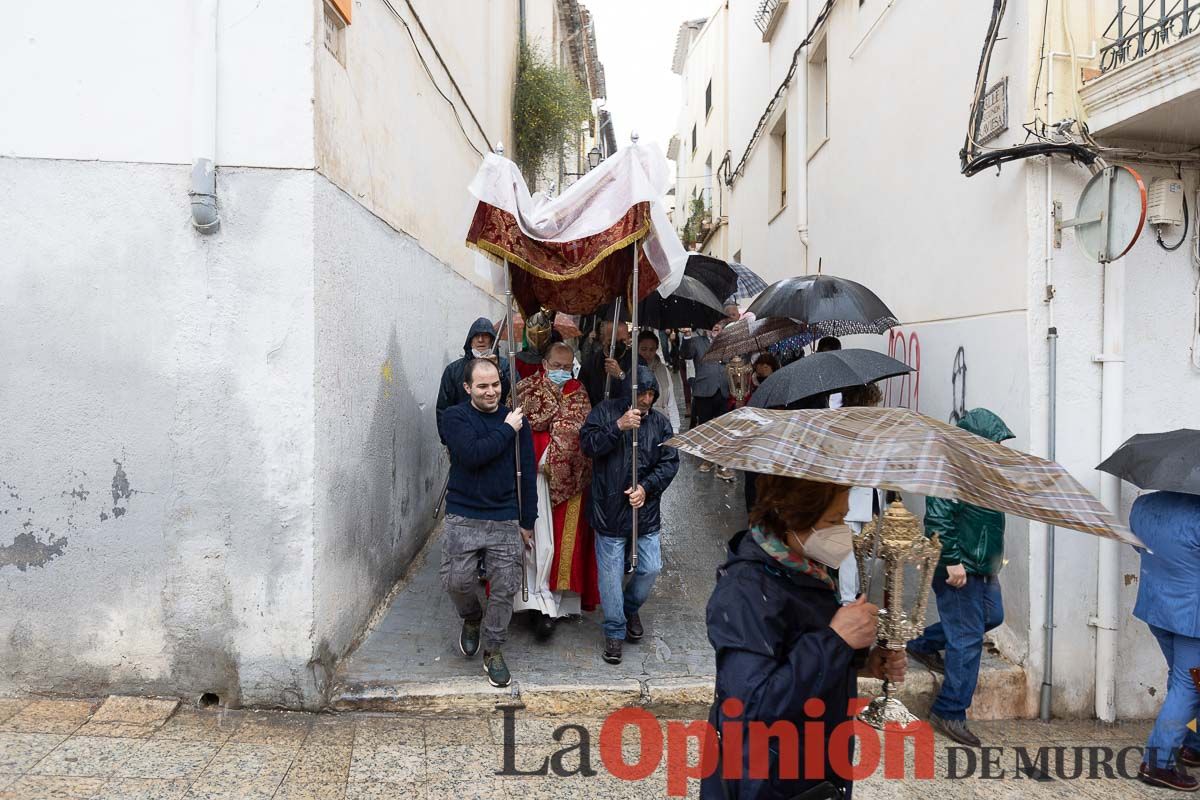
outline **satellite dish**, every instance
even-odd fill
[[[1089,259],[1106,264],[1124,256],[1139,237],[1145,222],[1147,210],[1147,193],[1145,185],[1137,172],[1125,166],[1110,166],[1093,176],[1080,195],[1075,218],[1056,224],[1058,229],[1074,227],[1077,242]]]

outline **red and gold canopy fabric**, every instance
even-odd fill
[[[487,156],[469,190],[478,199],[466,238],[467,244],[509,265],[513,295],[526,313],[545,306],[568,314],[588,314],[619,296],[628,296],[634,243],[639,243],[639,299],[657,289],[666,296],[677,287],[688,257],[667,218],[661,200],[669,185],[669,174],[661,151],[645,145],[633,145],[618,152],[555,198],[530,195],[516,164],[492,153]]]
[[[510,265],[513,295],[521,309],[528,310],[544,306],[571,314],[587,314],[620,295],[627,295],[632,268],[632,244],[646,237],[649,230],[649,206],[645,202],[634,206],[612,227],[597,234],[567,242],[549,242],[533,239],[523,234],[513,214],[486,203],[479,203],[466,241],[482,250],[507,261]],[[643,298],[659,286],[660,281],[645,253],[640,251],[639,298]]]

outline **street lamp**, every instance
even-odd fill
[[[588,152],[587,157],[589,169],[594,169],[598,167],[603,158],[601,150],[598,146],[595,146]]]

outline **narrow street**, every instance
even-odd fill
[[[525,614],[514,614],[505,656],[513,675],[515,692],[529,685],[628,686],[637,692],[636,682],[662,685],[698,678],[710,681],[715,670],[704,624],[704,610],[718,565],[723,561],[726,539],[746,524],[741,482],[722,482],[713,473],[699,474],[695,458],[684,455],[678,475],[663,500],[663,570],[642,613],[647,633],[643,642],[626,644],[623,663],[617,667],[603,662],[599,610],[561,621],[550,642],[537,642]],[[482,692],[489,697],[505,694],[488,686],[479,658],[465,659],[458,650],[459,619],[437,576],[440,554],[439,532],[435,532],[411,574],[393,600],[391,608],[337,673],[334,701],[339,708],[406,708],[401,698],[410,693],[424,695],[433,687],[450,686],[469,693]]]

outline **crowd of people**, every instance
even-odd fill
[[[437,404],[439,434],[451,457],[440,576],[462,620],[459,649],[470,658],[483,648],[483,667],[492,686],[506,686],[512,678],[501,654],[514,609],[537,615],[539,636],[551,637],[556,619],[598,608],[602,611],[602,659],[619,665],[625,645],[646,635],[640,613],[662,568],[660,501],[681,467],[678,452],[665,444],[683,424],[701,425],[750,400],[756,387],[785,365],[777,353],[754,354],[745,397],[732,397],[725,365],[702,360],[733,313],[709,330],[641,331],[635,344],[625,323],[606,321],[581,339],[578,353],[547,326],[526,331],[527,346],[513,357],[521,377],[513,389],[490,322],[480,318],[469,329],[463,356],[445,367]],[[800,720],[809,700],[820,699],[826,736],[845,721],[858,674],[901,682],[909,655],[942,677],[929,719],[936,730],[967,747],[983,744],[966,722],[979,677],[985,634],[1004,621],[999,575],[1004,562],[1005,514],[968,503],[929,497],[924,520],[926,535],[938,534],[943,548],[933,582],[939,619],[902,652],[876,646],[879,608],[861,594],[851,536],[881,512],[891,498],[872,487],[847,487],[767,474],[744,473],[748,526],[730,540],[705,616],[715,654],[717,690],[709,721],[719,731],[729,715],[744,721]],[[1198,785],[1183,768],[1200,764],[1200,736],[1186,726],[1200,711],[1200,496],[1158,492],[1135,502],[1130,525],[1155,551],[1142,553],[1143,570],[1135,616],[1148,623],[1167,660],[1171,676],[1166,703],[1148,743],[1141,779],[1166,788],[1194,790]],[[703,785],[702,797],[793,797],[826,782],[844,796],[851,784],[833,773],[827,760],[824,780],[782,775],[776,763],[768,776],[731,779],[723,763]],[[882,402],[880,387],[871,384],[804,399],[788,408],[876,406]],[[998,415],[979,407],[964,414],[957,426],[997,443],[1014,437]],[[696,470],[733,482],[737,476],[723,466],[697,461]],[[826,336],[811,347],[817,352],[841,349],[839,340]],[[634,566],[632,537],[634,512],[639,522]],[[638,481],[631,483],[635,429]],[[784,349],[784,359],[803,357],[803,350]],[[743,742],[743,766],[755,759]],[[675,397],[677,371],[685,402]],[[720,761],[738,751],[721,747]]]

